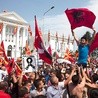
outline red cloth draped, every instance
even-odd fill
[[[51,45],[49,45],[48,49],[47,49],[49,54],[52,55],[52,52]]]

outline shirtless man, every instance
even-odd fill
[[[79,75],[74,75],[72,78],[72,83],[69,84],[69,86],[70,98],[83,98],[83,93],[85,85],[85,74],[84,76],[85,73],[83,69],[82,70],[83,77],[81,81],[81,83],[80,80],[80,79]],[[79,81],[80,83],[80,84],[79,85]]]
[[[98,80],[98,76],[95,72],[92,76],[92,78],[91,82],[86,82],[86,86],[90,87],[91,88],[98,88],[98,84],[96,83]]]

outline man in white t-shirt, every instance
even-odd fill
[[[63,88],[64,90],[64,86],[65,88],[67,84],[68,84],[72,77],[74,73],[75,69],[76,68],[74,68],[71,73],[71,74],[68,79],[62,82],[59,82],[57,77],[55,76],[51,77],[51,79],[50,80],[52,85],[48,87],[47,92],[47,98],[62,98],[64,92]]]
[[[7,73],[6,69],[3,65],[0,70],[0,81],[3,81],[4,77],[8,74]]]

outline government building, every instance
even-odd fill
[[[28,40],[28,28],[29,24],[21,17],[16,13],[14,12],[10,12],[2,11],[4,12],[0,13],[0,42],[4,41],[2,42],[4,42],[5,50],[6,53],[9,58],[15,58],[20,57],[23,51],[23,47],[24,48],[26,44],[26,40]]]
[[[57,32],[53,34],[54,33],[49,32],[48,33],[43,35],[44,40],[44,44],[46,47],[47,48],[48,48],[50,44],[52,52],[53,55],[55,52],[60,56],[58,57],[64,57],[64,55],[66,51],[67,47],[70,51],[73,51],[74,45],[73,47],[74,41],[74,40],[69,37],[64,36],[64,34],[58,34]]]
[[[31,48],[31,49],[35,50],[32,54],[33,55],[37,54],[35,53],[34,52],[36,52],[36,49],[35,49],[33,44],[34,42],[34,37],[35,39],[34,35],[35,35],[34,33],[32,37],[29,37],[30,35],[28,31],[29,23],[27,22],[20,16],[16,13],[15,12],[11,12],[3,11],[4,12],[0,13],[0,42],[4,41],[5,51],[6,53],[9,58],[14,58],[21,57],[25,46],[26,44],[26,40],[28,41]],[[73,51],[74,46],[73,43],[74,41],[73,40],[68,38],[63,35],[58,35],[58,33],[56,33],[53,35],[52,36],[51,32],[49,32],[45,34],[42,34],[43,41],[46,48],[46,50],[49,46],[50,45],[52,50],[52,54],[54,54],[56,51],[60,57],[63,57],[67,47],[68,49]]]

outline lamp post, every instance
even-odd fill
[[[52,7],[45,12],[44,12],[43,16],[45,16],[46,12],[47,13],[55,7],[53,5]]]
[[[45,12],[44,11],[43,18],[43,34],[44,32],[44,17],[50,10],[54,9],[54,6],[52,6],[52,7]]]

